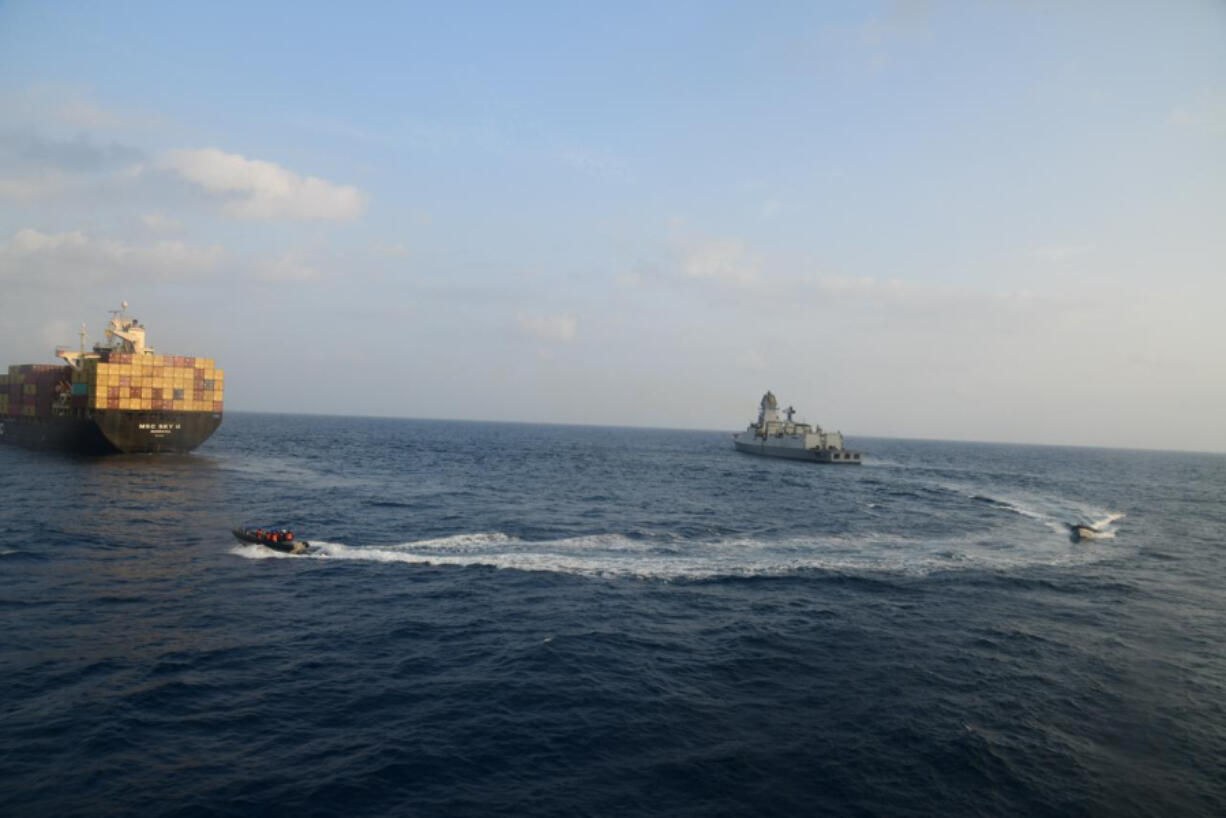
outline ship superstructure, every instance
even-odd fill
[[[137,319],[126,316],[127,302],[120,310],[112,311],[102,340],[87,351],[84,326],[78,351],[58,347],[55,354],[66,362],[62,365],[32,364],[9,366],[7,374],[0,375],[0,440],[36,446],[52,446],[81,452],[187,452],[206,440],[221,423],[224,397],[224,373],[211,358],[159,355],[147,344],[146,329]]]
[[[790,406],[781,412],[777,398],[769,390],[760,401],[757,421],[750,424],[745,431],[733,435],[734,445],[740,451],[756,454],[815,462],[852,465],[861,463],[861,453],[844,449],[842,432],[826,432],[818,425],[794,421],[795,409]]]

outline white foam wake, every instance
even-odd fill
[[[1083,533],[1081,538],[1088,539],[1100,540],[1107,539],[1115,539],[1117,530],[1113,525],[1116,521],[1126,516],[1124,512],[1110,512],[1088,524],[1093,530],[1092,534]]]
[[[979,502],[983,502],[1001,510],[1044,524],[1051,531],[1066,535],[1069,526],[1083,520],[1094,520],[1088,524],[1097,531],[1093,539],[1114,539],[1117,530],[1111,525],[1127,515],[1123,513],[1066,499],[1021,491],[995,491],[989,494],[964,484],[939,482],[932,484]]]
[[[1103,558],[1104,552],[1089,548],[1071,549],[1066,538],[1042,537],[1022,547],[971,536],[956,539],[930,540],[872,533],[853,536],[799,537],[775,540],[740,538],[709,541],[652,541],[612,533],[551,540],[523,540],[498,532],[480,532],[390,545],[358,546],[314,540],[311,554],[287,555],[258,545],[235,545],[230,552],[251,559],[348,560],[425,565],[481,566],[526,571],[547,571],[589,576],[658,579],[697,579],[781,576],[813,571],[920,575],[949,570],[1008,570],[1031,566],[1081,564]]]

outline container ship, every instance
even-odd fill
[[[732,436],[737,450],[754,454],[832,464],[857,465],[861,463],[862,453],[844,448],[842,432],[823,431],[820,426],[792,421],[795,411],[791,406],[783,411],[787,419],[781,418],[777,399],[769,390],[760,401],[757,422],[749,424],[746,430]]]
[[[6,374],[0,374],[0,441],[84,453],[181,453],[193,450],[213,434],[222,421],[224,374],[210,358],[161,355],[146,345],[146,327],[125,315],[128,305],[125,301],[121,310],[111,312],[104,339],[87,352],[83,327],[79,351],[57,347],[56,355],[66,363],[10,365]]]

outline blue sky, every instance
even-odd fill
[[[0,4],[0,280],[5,292],[3,360],[42,361],[85,320],[96,334],[106,309],[126,298],[164,351],[215,356],[230,372],[227,408],[738,429],[768,387],[815,421],[855,434],[1226,450],[1226,283],[1226,6],[1205,3],[954,3],[348,4],[5,3]]]

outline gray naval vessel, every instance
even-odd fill
[[[792,421],[796,410],[789,406],[785,411],[786,419],[781,418],[777,398],[769,391],[762,397],[757,421],[749,425],[745,431],[733,435],[735,447],[742,452],[822,463],[857,465],[861,464],[861,453],[844,449],[842,432],[824,432],[820,426]]]

